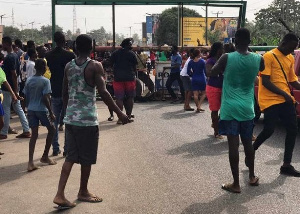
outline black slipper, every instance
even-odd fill
[[[249,182],[250,187],[251,186],[259,186],[259,177],[255,176],[256,181],[253,183],[251,183]]]

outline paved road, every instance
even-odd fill
[[[209,111],[206,103],[204,113],[184,112],[181,104],[172,105],[167,102],[140,103],[135,105],[134,110],[136,117],[135,122],[127,125],[116,125],[116,122],[107,122],[108,112],[106,108],[100,101],[99,110],[101,137],[99,145],[98,160],[97,165],[93,166],[89,184],[90,190],[103,197],[104,201],[98,204],[79,203],[77,207],[63,213],[92,213],[111,214],[118,213],[159,214],[163,213],[170,214],[176,213],[189,214],[193,213],[206,214],[228,213],[233,214],[245,213],[282,214],[290,213],[295,214],[300,213],[299,201],[300,197],[300,178],[287,177],[279,175],[279,170],[283,155],[284,130],[280,126],[274,135],[257,151],[256,172],[262,184],[258,187],[247,186],[248,172],[242,161],[240,165],[240,174],[242,193],[237,195],[225,192],[220,188],[222,183],[231,181],[231,174],[229,169],[227,144],[226,140],[217,140],[213,138]],[[57,213],[53,208],[52,201],[56,191],[63,160],[62,156],[54,158],[59,162],[56,166],[44,166],[40,169],[31,173],[26,172],[28,153],[28,139],[16,139],[11,134],[8,139],[0,142],[0,150],[5,153],[0,161],[0,213]],[[80,173],[79,166],[74,166],[66,190],[66,197],[75,202],[79,185]],[[41,133],[37,145],[35,156],[37,162],[42,154],[46,132],[46,128],[40,128]],[[299,140],[298,138],[293,160],[296,168],[300,169]],[[22,130],[15,115],[12,127]],[[254,130],[256,134],[262,129],[261,120]],[[242,146],[240,146],[241,160],[245,159]],[[60,142],[63,142],[63,133],[60,133]]]

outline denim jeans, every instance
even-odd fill
[[[3,135],[7,135],[10,123],[11,106],[12,102],[12,98],[10,92],[6,91],[2,91],[4,97],[2,105],[3,105],[4,113],[4,125],[1,131],[2,136]],[[19,99],[17,102],[12,105],[15,112],[19,117],[23,130],[23,132],[29,132],[30,130],[28,122],[24,112],[22,108]]]
[[[60,146],[58,142],[59,138],[58,131],[58,126],[60,122],[61,113],[62,115],[63,113],[63,104],[62,97],[52,97],[51,100],[52,109],[54,114],[56,118],[54,122],[55,127],[56,129],[55,134],[53,138],[52,144],[53,150],[53,152],[58,152],[60,150],[59,146]]]

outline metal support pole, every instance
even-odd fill
[[[243,2],[243,7],[242,16],[241,27],[245,27],[246,17],[246,11],[247,5],[247,1]]]
[[[178,20],[178,24],[177,22],[178,30],[177,41],[177,45],[180,46],[181,45],[180,42],[181,41],[180,38],[180,33],[181,35],[180,30],[181,30],[180,27],[180,22],[181,24],[180,19],[180,3],[178,3],[178,12],[177,10],[178,14],[177,12]]]
[[[239,9],[239,14],[237,26],[237,29],[241,28],[242,18],[242,13],[243,9],[241,8],[244,6],[240,6]]]
[[[112,19],[113,33],[113,51],[115,49],[116,43],[115,38],[116,40],[115,29],[115,3],[113,3],[112,6]]]
[[[55,4],[55,0],[52,0],[52,45],[53,49],[55,47],[54,40],[54,35],[56,28],[56,19]]]
[[[181,3],[181,38],[182,52],[183,50],[184,43],[182,42],[184,42],[183,38],[183,34],[184,28],[183,24],[184,10],[183,3]]]
[[[206,16],[205,20],[206,26],[205,30],[206,32],[206,36],[205,41],[206,39],[206,45],[208,45],[208,34],[207,36],[208,32],[208,6],[207,3],[205,7],[206,7],[205,13],[206,11]]]

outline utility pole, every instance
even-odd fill
[[[76,12],[76,8],[74,4],[73,11],[73,35],[75,35],[77,30],[77,23]]]
[[[4,15],[0,15],[1,21],[1,26],[2,24],[2,19],[7,17],[3,17],[7,14],[2,14]]]
[[[285,21],[284,17],[285,19],[284,12],[284,0],[281,0],[281,6],[280,4],[281,12],[281,18],[284,22]],[[282,24],[281,31],[284,36],[284,27]]]
[[[33,24],[36,22],[34,21],[27,24],[31,24],[32,34],[32,38],[30,39],[33,39]]]
[[[12,7],[12,24],[13,28],[15,24],[14,15],[14,9]]]
[[[19,24],[22,30],[23,30],[23,27],[27,25],[23,24]]]
[[[211,13],[217,15],[217,19],[219,16],[219,14],[223,14],[223,11],[216,11],[218,12],[213,12]]]

